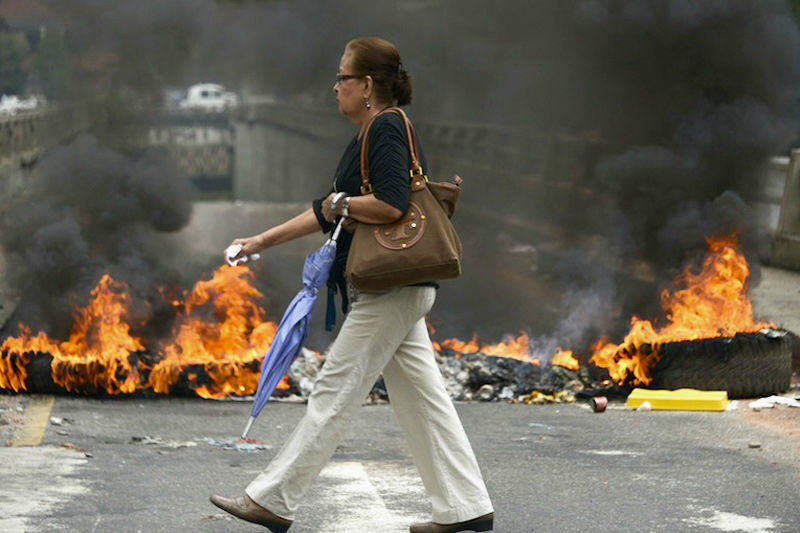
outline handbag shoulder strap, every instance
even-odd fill
[[[416,141],[416,135],[413,126],[405,112],[400,107],[389,107],[374,116],[367,125],[363,134],[360,158],[360,167],[362,184],[361,189],[361,194],[368,194],[373,192],[369,179],[368,151],[369,147],[369,131],[375,119],[379,116],[385,113],[394,113],[399,115],[403,121],[406,139],[408,144],[411,162],[410,176],[412,177],[417,174],[422,176],[423,172],[420,162],[418,149]]]

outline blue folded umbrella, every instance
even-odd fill
[[[309,321],[321,287],[325,285],[336,254],[336,244],[341,228],[341,218],[330,239],[320,248],[306,258],[302,275],[303,287],[291,302],[281,320],[268,352],[262,361],[258,388],[255,394],[251,415],[241,437],[245,439],[254,421],[275,389],[279,382],[299,353],[307,337]]]

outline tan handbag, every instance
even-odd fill
[[[408,210],[399,221],[389,224],[378,225],[358,223],[355,229],[346,265],[346,277],[356,289],[364,291],[377,291],[424,282],[453,278],[461,275],[462,244],[449,218],[453,213],[461,187],[454,183],[430,183],[419,162],[419,156],[413,127],[404,111],[397,107],[391,107],[381,113],[393,112],[399,115],[403,121],[411,158],[410,181],[411,190]],[[362,195],[373,193],[369,180],[368,149],[369,130],[372,120],[364,131],[361,152]]]

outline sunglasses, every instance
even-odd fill
[[[352,79],[364,78],[364,76],[349,74],[337,74],[335,77],[335,84],[337,84],[343,82],[347,80]]]

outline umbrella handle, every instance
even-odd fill
[[[246,439],[249,432],[255,419],[254,415],[250,417],[245,428],[243,432],[242,431],[241,439],[244,440]]]
[[[341,230],[343,221],[344,221],[344,217],[340,217],[336,227],[332,235],[329,239],[326,244],[336,244],[339,234]]]

